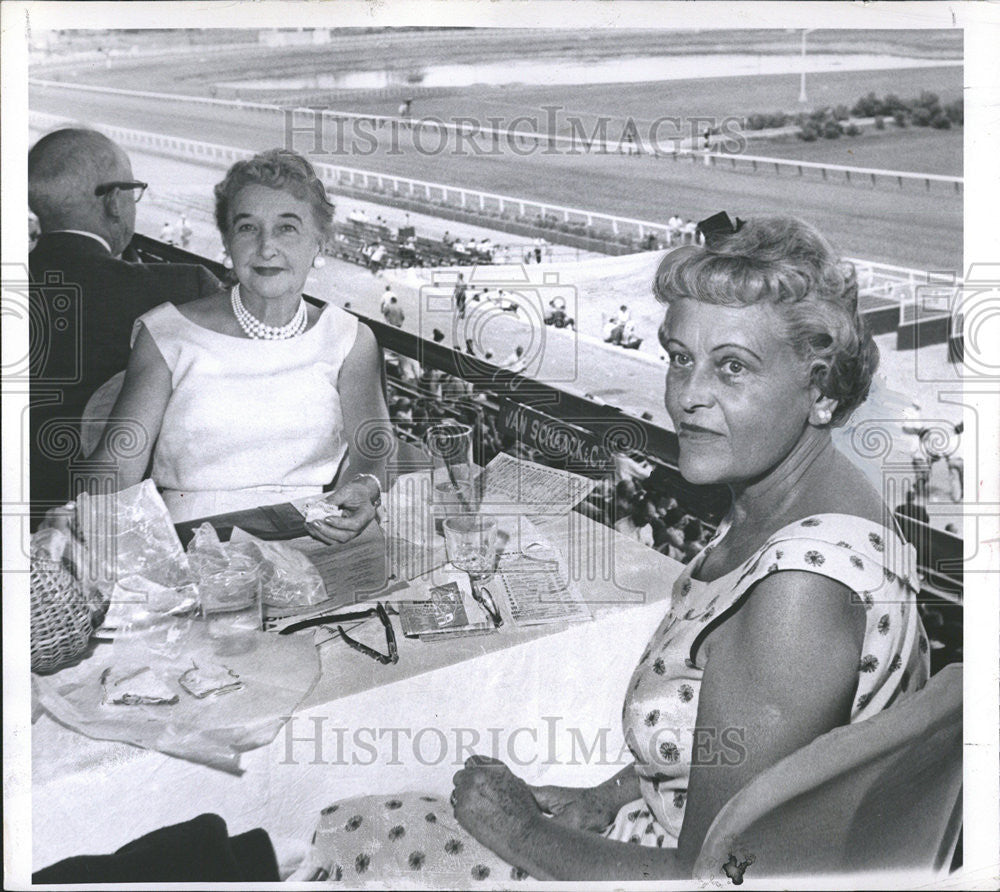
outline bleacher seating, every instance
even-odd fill
[[[366,266],[368,261],[363,252],[366,247],[379,242],[386,250],[382,265],[385,268],[454,266],[458,265],[487,264],[494,261],[495,251],[487,254],[478,251],[466,252],[459,251],[441,241],[414,236],[411,249],[407,244],[403,234],[387,226],[376,223],[348,220],[347,222],[334,224],[334,236],[326,249],[328,254],[356,264]]]

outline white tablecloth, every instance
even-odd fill
[[[42,715],[32,727],[33,870],[72,855],[108,852],[151,830],[211,811],[224,817],[232,834],[263,826],[274,838],[309,840],[320,809],[341,797],[421,789],[447,795],[453,775],[472,751],[495,755],[528,781],[582,785],[599,782],[630,761],[621,734],[620,709],[629,676],[664,611],[666,598],[681,565],[573,514],[594,536],[582,555],[602,558],[597,562],[582,560],[586,578],[577,583],[593,606],[595,621],[525,633],[506,627],[506,635],[427,643],[400,640],[400,663],[386,668],[336,642],[323,647],[324,679],[270,745],[242,755],[240,776],[119,743],[90,740]],[[557,543],[561,535],[557,525],[548,531]],[[568,529],[565,536],[580,541],[578,534]]]

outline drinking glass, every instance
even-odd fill
[[[436,529],[439,534],[443,532],[442,524],[445,518],[461,514],[472,514],[477,510],[477,501],[475,490],[475,467],[473,463],[473,430],[471,426],[457,422],[446,422],[430,427],[425,436],[425,441],[433,462],[432,474],[433,494],[432,510],[435,517]]]
[[[443,529],[448,557],[453,566],[469,575],[473,597],[490,617],[497,628],[503,623],[491,593],[481,586],[493,578],[496,566],[497,524],[496,518],[483,515],[457,515],[443,519]]]

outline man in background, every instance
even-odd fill
[[[396,295],[391,291],[391,286],[387,285],[381,303],[380,309],[384,318],[387,323],[396,327],[402,327],[405,320],[405,315]]]
[[[66,127],[42,137],[28,153],[29,204],[39,221],[41,236],[28,258],[32,282],[29,296],[32,318],[38,323],[30,329],[30,472],[33,527],[47,508],[63,504],[77,495],[70,490],[70,462],[86,456],[66,453],[65,444],[74,437],[79,443],[79,423],[88,399],[100,385],[125,368],[130,350],[130,338],[135,319],[162,302],[184,302],[219,291],[220,283],[205,269],[197,265],[132,263],[119,259],[134,236],[136,205],[147,185],[134,179],[129,158],[116,143],[96,131]]]

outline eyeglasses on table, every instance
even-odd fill
[[[378,601],[373,607],[362,610],[318,616],[295,622],[281,629],[278,634],[285,635],[316,626],[332,626],[336,624],[336,631],[344,642],[353,649],[368,656],[384,665],[397,663],[399,658],[395,635],[389,615],[390,610],[396,610]],[[343,623],[368,619],[376,615],[385,629],[387,654],[383,654],[350,636],[343,628]]]

